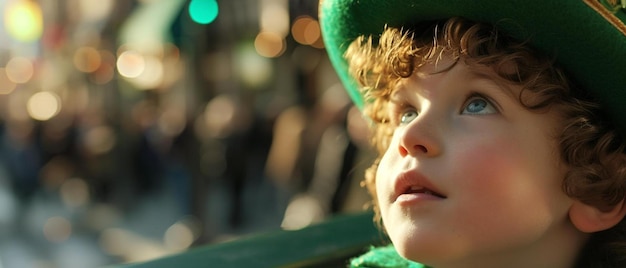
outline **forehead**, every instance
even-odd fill
[[[446,76],[451,78],[449,82],[464,85],[478,89],[484,89],[500,93],[505,94],[509,97],[518,98],[522,90],[521,86],[503,78],[497,74],[493,67],[473,63],[464,59],[454,59],[448,56],[444,56],[431,63],[426,63],[417,68],[410,77],[400,79],[391,92],[391,99],[396,98],[412,90],[419,90],[424,94],[426,93],[433,94],[432,90],[438,88],[431,83],[435,83],[438,79],[428,79],[440,76]]]

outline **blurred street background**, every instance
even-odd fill
[[[364,189],[359,186],[365,169],[373,157],[367,146],[367,124],[352,105],[328,61],[320,33],[317,15],[318,0],[0,0],[0,14],[4,26],[0,28],[0,268],[85,268],[144,261],[261,232],[301,228],[336,215],[364,210],[368,199]]]

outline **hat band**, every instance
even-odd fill
[[[626,25],[624,21],[626,16],[626,0],[583,0],[584,2],[603,17],[610,23],[617,28],[617,30],[626,36]],[[620,19],[616,14],[620,14],[622,18]]]

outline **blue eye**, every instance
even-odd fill
[[[464,108],[463,109],[462,114],[479,114],[477,115],[492,114],[497,113],[497,110],[489,101],[482,97],[471,97],[466,103]]]
[[[406,111],[401,114],[400,121],[401,124],[407,124],[409,123],[416,118],[417,118],[418,114],[415,110],[409,110],[407,111]]]

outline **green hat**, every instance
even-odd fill
[[[412,25],[420,21],[437,20],[457,16],[480,22],[496,23],[505,20],[514,22],[507,28],[505,24],[501,30],[520,40],[530,39],[530,44],[549,55],[555,56],[558,62],[578,85],[587,90],[599,100],[622,134],[626,135],[626,0],[567,0],[561,1],[539,0],[385,0],[321,0],[320,9],[320,22],[326,49],[331,61],[348,92],[357,106],[362,107],[363,100],[356,82],[348,73],[348,67],[343,55],[349,44],[359,35],[379,35],[383,30],[385,25],[393,26]]]

